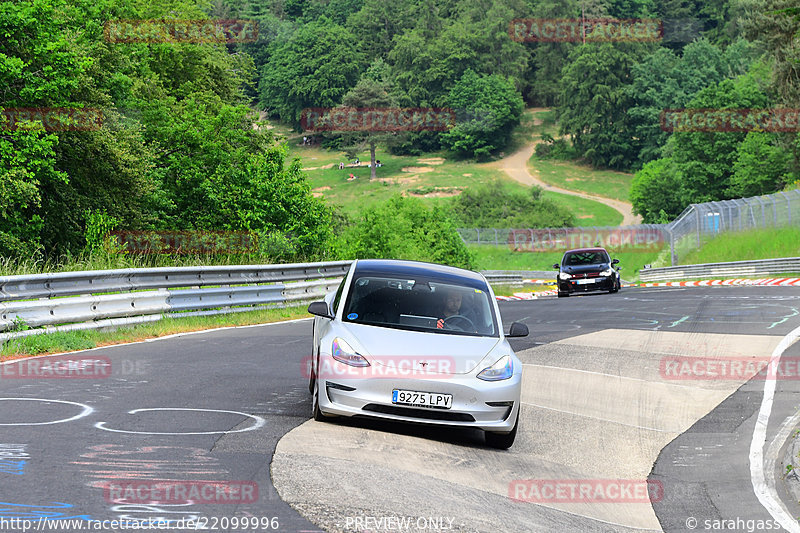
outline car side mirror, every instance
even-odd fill
[[[323,301],[318,301],[310,304],[307,310],[310,314],[330,319],[335,318],[331,315],[329,307],[327,303]]]
[[[528,327],[524,323],[518,322],[513,322],[510,327],[509,333],[505,337],[525,337],[529,335],[529,331]]]
[[[556,264],[553,265],[553,268],[556,269],[560,269],[560,265],[556,263]]]
[[[611,262],[612,266],[613,265],[619,264],[619,260],[617,259],[613,259]]]

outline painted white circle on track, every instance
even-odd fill
[[[146,408],[129,411],[128,414],[135,414],[147,411],[182,411],[203,412],[224,413],[240,415],[255,420],[255,424],[249,427],[243,429],[223,431],[193,432],[158,432],[130,431],[105,427],[106,422],[96,422],[95,427],[106,431],[119,433],[149,435],[202,435],[225,434],[244,432],[256,430],[264,426],[265,420],[260,417],[242,412],[226,410],[186,408]]]
[[[76,406],[82,408],[82,412],[72,417],[58,420],[43,422],[29,422],[7,423],[0,423],[0,426],[23,426],[44,425],[48,425],[69,422],[85,417],[94,412],[94,408],[87,405],[76,402],[62,400],[31,398],[0,398],[0,401],[35,401],[49,403],[58,403]]]

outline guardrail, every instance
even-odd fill
[[[351,261],[337,261],[299,264],[177,267],[83,271],[0,277],[0,341],[49,332],[94,329],[156,321],[165,317],[207,315],[247,311],[315,300],[334,290],[351,265]],[[490,283],[520,283],[525,279],[555,279],[554,271],[483,271]]]
[[[639,271],[639,279],[646,282],[655,281],[715,277],[746,276],[765,276],[784,273],[800,272],[800,258],[781,258],[774,259],[714,263],[643,269]]]
[[[158,320],[166,316],[184,316],[186,311],[200,311],[192,314],[215,314],[245,311],[295,302],[313,301],[336,287],[350,266],[351,261],[297,264],[188,267],[86,271],[0,277],[0,332],[0,340],[48,332],[98,328]]]
[[[553,270],[549,271],[511,271],[487,270],[481,272],[486,278],[489,283],[520,283],[526,279],[556,280],[557,271]]]

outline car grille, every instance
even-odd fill
[[[572,279],[579,279],[592,278],[599,277],[601,273],[597,272],[590,272],[588,273],[584,273],[572,274]]]
[[[448,421],[469,422],[475,422],[474,416],[468,414],[437,411],[433,411],[422,409],[402,407],[389,406],[377,404],[368,404],[361,408],[365,411],[387,414],[398,416]]]

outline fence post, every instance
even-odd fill
[[[692,203],[692,207],[695,212],[696,228],[697,244],[698,249],[701,245],[700,228],[701,226],[699,209],[698,209],[697,205],[693,204]]]
[[[782,191],[780,191],[780,193],[784,198],[786,200],[787,208],[787,224],[791,226],[791,202],[788,196]]]
[[[672,230],[667,225],[666,227],[669,237],[670,244],[671,266],[677,266],[677,257],[675,251],[675,243],[674,234]]]
[[[777,206],[776,196],[772,195],[770,197],[772,201],[773,207],[773,215],[774,227],[778,227]]]

